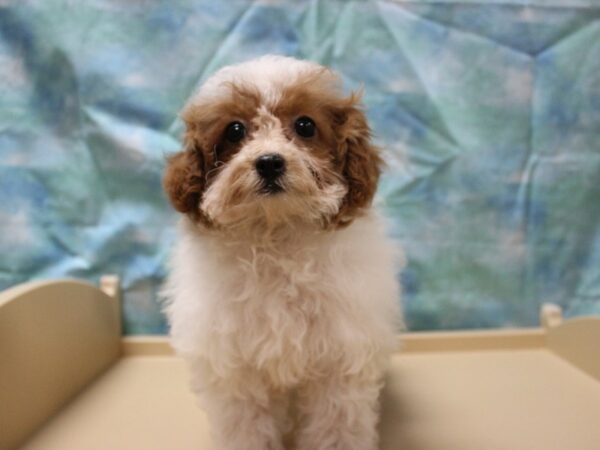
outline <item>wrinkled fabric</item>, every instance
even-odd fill
[[[0,0],[0,288],[37,278],[76,277],[96,282],[102,274],[115,273],[122,277],[124,325],[127,334],[163,333],[167,330],[157,297],[177,219],[162,193],[160,181],[166,155],[178,150],[182,127],[177,112],[196,85],[221,66],[271,52],[316,60],[340,71],[349,90],[365,87],[364,99],[378,144],[384,149],[387,166],[376,201],[389,219],[390,234],[406,251],[409,263],[402,276],[407,325],[412,330],[536,325],[541,302],[561,304],[567,316],[600,313],[600,1],[576,0],[479,2],[473,1],[218,1],[31,0],[10,2]]]

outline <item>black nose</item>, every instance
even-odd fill
[[[269,154],[258,157],[255,163],[255,166],[258,173],[264,180],[269,181],[273,181],[275,180],[285,173],[285,161],[282,156],[275,154]]]

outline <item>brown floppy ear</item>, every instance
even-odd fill
[[[348,191],[333,222],[340,228],[351,223],[353,219],[370,206],[376,190],[382,166],[382,160],[379,149],[371,143],[371,131],[364,113],[358,105],[360,94],[354,94],[346,100],[346,105],[336,113],[338,125],[337,131],[338,141],[338,169],[346,183]]]
[[[206,182],[204,173],[205,169],[205,165],[204,156],[201,150],[196,148],[188,136],[184,150],[173,155],[168,158],[165,174],[163,180],[163,187],[168,196],[171,203],[177,211],[187,214],[194,219],[206,222],[206,218],[200,211],[199,206]]]

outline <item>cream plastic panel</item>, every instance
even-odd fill
[[[0,293],[0,450],[11,449],[17,446],[93,379],[120,357],[120,326],[118,296],[118,280],[115,276],[102,279],[103,291],[92,285],[75,281],[59,281],[27,283]],[[107,295],[103,290],[114,295]]]
[[[575,318],[564,322],[559,326],[549,327],[547,330],[547,344],[549,349],[596,379],[600,381],[600,317],[583,317],[581,318]],[[600,416],[598,419],[600,424]]]

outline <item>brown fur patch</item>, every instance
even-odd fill
[[[288,124],[290,135],[296,136],[292,126],[296,118],[305,115],[312,118],[317,126],[317,133],[313,138],[305,139],[295,137],[301,144],[309,148],[317,156],[330,162],[338,177],[344,181],[348,190],[338,213],[331,222],[334,226],[341,227],[348,225],[370,205],[377,188],[382,162],[379,149],[371,144],[371,132],[365,115],[360,106],[360,93],[354,93],[344,98],[334,85],[335,79],[332,73],[325,69],[319,72],[307,75],[297,83],[284,89],[281,101],[274,110],[284,124]]]
[[[204,192],[226,162],[230,160],[240,148],[243,142],[231,143],[224,140],[224,133],[228,124],[234,121],[240,121],[247,126],[247,136],[252,132],[251,121],[259,105],[259,94],[251,89],[244,88],[231,84],[231,95],[218,101],[192,104],[184,109],[182,117],[186,124],[186,132],[184,138],[184,150],[171,156],[168,160],[163,185],[173,206],[180,212],[187,214],[194,220],[202,222],[205,226],[210,226],[210,220],[200,211],[199,206]]]
[[[168,159],[166,171],[163,180],[163,186],[172,204],[177,211],[190,215],[193,219],[198,220],[208,225],[210,220],[201,213],[199,208],[199,204],[206,185],[204,165],[205,167],[204,154],[193,146],[188,146],[186,149],[173,155]]]
[[[348,225],[356,215],[361,213],[363,209],[370,205],[376,191],[383,163],[379,149],[371,144],[371,132],[364,113],[354,105],[344,109],[342,113],[343,122],[338,129],[338,158],[340,162],[340,170],[347,183],[348,192],[334,221],[340,226]]]

